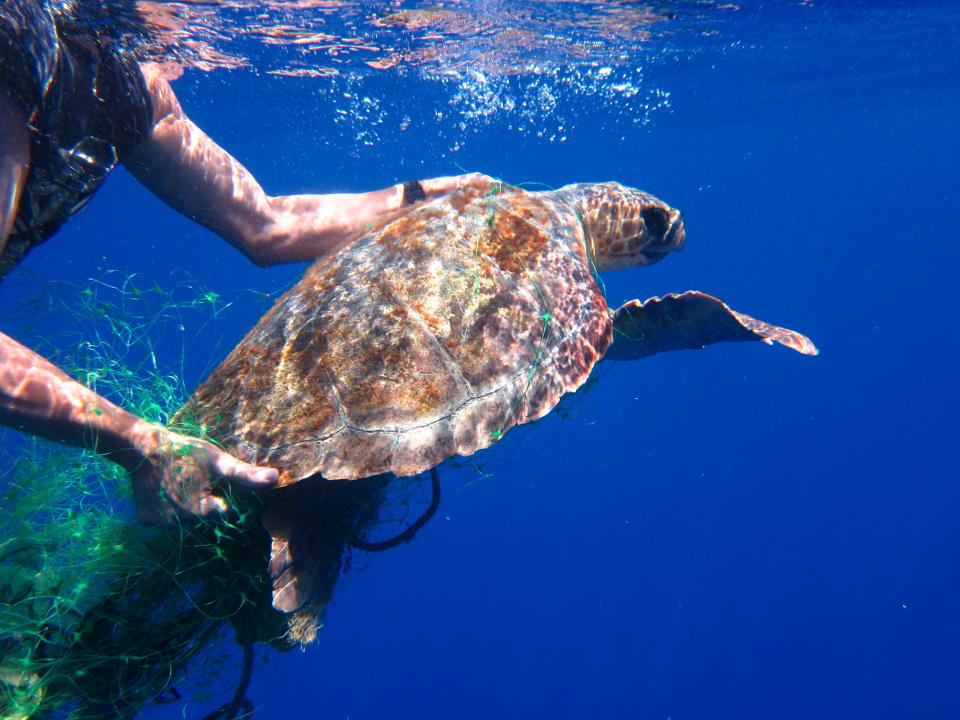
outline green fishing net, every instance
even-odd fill
[[[146,527],[134,522],[128,479],[121,469],[90,452],[58,446],[7,431],[2,440],[5,470],[0,485],[0,720],[35,718],[124,718],[134,716],[146,704],[180,699],[182,687],[214,697],[237,685],[232,698],[208,717],[241,717],[251,709],[243,691],[252,669],[254,645],[267,642],[283,650],[313,641],[323,613],[315,607],[304,617],[286,616],[272,609],[268,568],[270,543],[260,524],[257,498],[249,492],[223,488],[233,511],[226,516],[167,527]],[[83,287],[44,286],[33,301],[3,318],[6,327],[19,326],[19,338],[93,389],[148,420],[165,424],[188,397],[183,375],[199,344],[209,364],[217,360],[210,339],[222,334],[217,323],[230,302],[192,281],[157,283],[110,274]],[[328,600],[349,558],[352,538],[362,547],[368,532],[378,521],[389,479],[374,478],[358,483],[331,483],[317,521],[327,529],[329,547],[323,572]],[[173,430],[185,434],[199,434],[182,416]],[[52,332],[44,327],[44,317],[65,320]],[[243,649],[241,660],[225,648],[233,642]],[[221,672],[240,663],[239,677]]]

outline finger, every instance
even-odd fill
[[[246,486],[254,489],[273,486],[279,481],[279,474],[277,470],[272,468],[267,468],[244,464],[244,472],[236,476],[238,482]]]
[[[276,469],[259,467],[239,460],[226,453],[218,452],[215,461],[214,465],[218,473],[242,486],[254,489],[272,486],[278,481],[279,475]]]
[[[209,515],[215,513],[224,514],[230,509],[227,503],[223,498],[212,495],[208,495],[199,502],[196,509],[199,515]]]

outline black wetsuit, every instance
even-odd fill
[[[5,92],[24,112],[31,132],[30,169],[8,244],[0,256],[0,277],[23,258],[29,250],[51,237],[68,218],[85,205],[112,168],[143,139],[151,127],[152,109],[144,80],[135,60],[116,43],[106,41],[105,34],[65,12],[53,10],[44,0],[0,0],[0,92]]]

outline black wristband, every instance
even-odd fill
[[[409,180],[403,184],[403,190],[402,203],[404,206],[411,205],[427,198],[421,183],[417,180]]]

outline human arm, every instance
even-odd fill
[[[148,135],[124,161],[128,169],[147,187],[168,205],[224,238],[258,265],[313,260],[378,220],[403,207],[403,185],[365,193],[317,195],[313,194],[270,197],[246,168],[210,138],[186,116],[169,84],[156,66],[142,65],[153,107],[153,126]],[[473,174],[420,181],[427,199],[450,192],[468,183],[486,181],[484,176]]]
[[[127,412],[73,379],[54,365],[6,335],[0,334],[0,423],[36,435],[71,445],[86,447],[119,464],[130,473],[133,483],[134,497],[141,520],[151,523],[171,520],[175,516],[186,518],[227,510],[226,502],[212,492],[214,479],[222,477],[249,488],[267,487],[277,481],[277,470],[256,467],[240,461],[206,441],[186,437]]]
[[[106,400],[12,338],[0,333],[0,423],[57,441],[93,449],[130,471],[139,515],[145,522],[156,522],[176,516],[189,517],[227,509],[222,498],[212,495],[212,481],[220,476],[252,488],[268,486],[277,480],[276,470],[255,467],[239,461],[206,442],[185,437],[137,417]],[[5,248],[23,189],[29,165],[29,137],[23,112],[0,89],[0,253]]]

